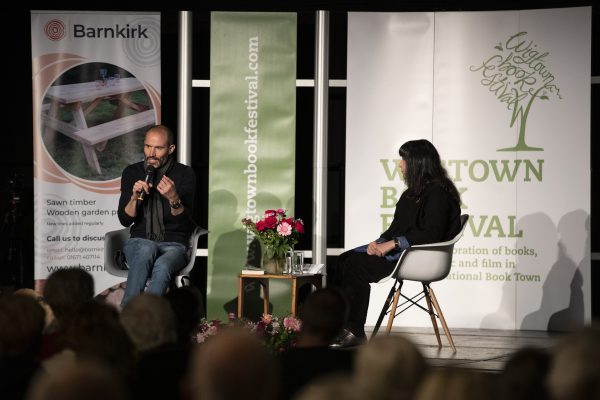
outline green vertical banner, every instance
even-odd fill
[[[266,209],[286,208],[289,215],[293,215],[295,176],[296,45],[297,18],[295,13],[262,13],[216,12],[211,15],[211,54],[209,200],[208,278],[207,291],[207,314],[209,318],[223,318],[229,313],[235,313],[237,309],[237,277],[241,269],[257,257],[254,239],[241,224],[241,218],[248,217],[258,221]],[[289,289],[271,284],[270,299],[273,305],[273,314],[282,315],[290,311],[289,296],[282,297]],[[245,306],[250,307],[263,301],[256,296],[247,296]],[[248,292],[261,292],[246,288]]]

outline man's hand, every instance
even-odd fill
[[[132,199],[138,200],[137,199],[138,197],[140,192],[143,191],[147,194],[148,194],[151,186],[152,185],[142,180],[139,180],[134,183],[132,190]]]
[[[137,206],[139,202],[139,195],[142,191],[148,194],[151,186],[150,184],[142,180],[137,180],[134,184],[132,188],[132,194],[130,199],[124,208],[124,212],[131,217],[136,217],[137,213]]]
[[[156,188],[160,194],[164,197],[171,203],[176,202],[174,201],[180,200],[176,190],[175,184],[168,176],[163,176],[161,180],[157,185]]]
[[[369,243],[367,250],[367,254],[374,255],[379,257],[383,257],[395,248],[395,245],[393,240],[381,243],[378,243],[374,241]]]
[[[156,186],[156,188],[160,194],[168,200],[171,207],[171,214],[175,216],[180,214],[185,210],[183,205],[178,206],[177,208],[173,208],[173,205],[181,200],[176,190],[175,184],[168,176],[163,176],[160,182]]]

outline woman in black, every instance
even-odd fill
[[[399,154],[401,158],[399,166],[407,186],[396,205],[394,218],[388,229],[376,240],[366,245],[348,251],[339,256],[333,279],[333,284],[341,287],[348,299],[350,307],[350,313],[347,327],[333,346],[338,347],[347,347],[362,343],[366,340],[364,328],[368,309],[370,290],[370,283],[378,281],[391,273],[401,253],[409,246],[446,241],[454,237],[460,230],[460,197],[458,191],[442,166],[438,152],[429,141],[422,139],[406,142],[400,147]]]

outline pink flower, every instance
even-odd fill
[[[265,217],[275,216],[276,215],[276,211],[274,210],[266,210],[264,214],[264,218]]]
[[[268,325],[269,324],[273,321],[273,316],[270,314],[263,314],[261,320],[263,323]]]
[[[287,236],[291,235],[292,231],[292,227],[289,223],[285,222],[281,222],[277,227],[277,232],[282,236]]]
[[[286,329],[290,329],[294,331],[295,332],[299,332],[301,328],[301,321],[297,319],[292,316],[289,316],[284,318],[283,324]]]
[[[212,325],[214,326],[210,326],[206,332],[206,336],[211,336],[216,335],[216,334],[218,331],[218,326],[216,325]]]
[[[279,208],[276,210],[278,214],[283,215],[285,215],[285,210],[284,210],[280,208]]]

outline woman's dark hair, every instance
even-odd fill
[[[458,191],[453,183],[449,178],[445,169],[442,165],[439,154],[431,142],[424,139],[405,142],[399,149],[399,154],[406,163],[406,175],[403,177],[407,186],[407,194],[411,197],[418,199],[420,198],[425,188],[429,183],[436,182],[439,184],[460,204],[460,196]]]

